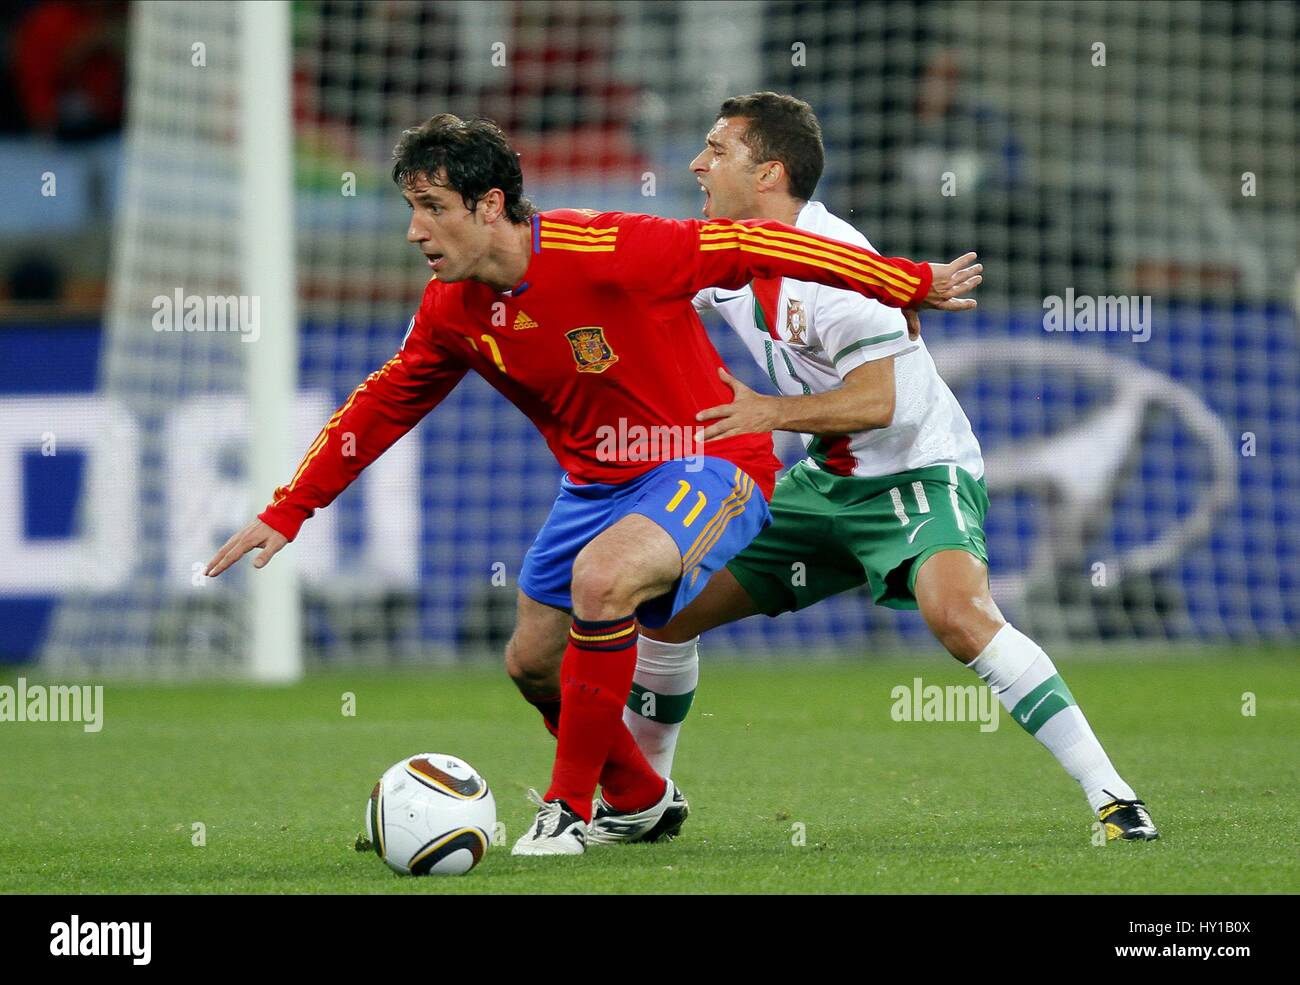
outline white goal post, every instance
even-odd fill
[[[244,293],[260,299],[259,339],[249,347],[246,367],[252,428],[247,468],[255,496],[284,482],[286,465],[297,451],[292,427],[297,391],[297,285],[294,250],[290,5],[276,0],[251,0],[242,4],[244,69],[241,74],[242,136],[242,240]],[[250,672],[257,681],[281,683],[300,679],[303,670],[300,596],[297,571],[289,556],[267,566],[256,574],[250,598]]]

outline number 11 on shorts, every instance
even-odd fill
[[[686,480],[678,480],[678,490],[666,506],[666,512],[674,513],[691,491],[691,485]],[[702,492],[696,491],[697,501],[683,519],[683,526],[689,528],[707,504],[707,496]]]

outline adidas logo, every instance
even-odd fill
[[[521,331],[534,328],[539,327],[539,323],[533,319],[520,309],[517,314],[513,324],[514,331]]]

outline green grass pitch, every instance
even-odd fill
[[[683,737],[676,774],[694,809],[680,839],[666,845],[595,848],[579,859],[516,859],[498,845],[467,878],[395,877],[372,855],[354,850],[367,796],[384,767],[421,750],[451,753],[472,762],[490,780],[510,843],[532,815],[525,788],[546,786],[554,743],[499,669],[316,674],[296,688],[106,685],[104,731],[88,735],[77,723],[0,723],[0,891],[11,893],[383,893],[389,894],[622,892],[977,893],[1292,893],[1300,891],[1300,800],[1300,653],[1293,649],[1135,651],[1113,649],[1114,660],[1057,655],[1058,665],[1116,764],[1149,804],[1163,837],[1157,843],[1092,845],[1089,813],[1079,790],[1035,741],[1002,715],[998,731],[981,734],[976,723],[902,723],[891,720],[890,690],[921,675],[927,684],[968,684],[971,675],[937,655],[879,662],[741,665],[704,662],[701,688]],[[356,694],[356,717],[341,714],[343,692]],[[206,846],[192,845],[194,822],[205,825]],[[1244,692],[1256,695],[1255,715],[1242,715]]]

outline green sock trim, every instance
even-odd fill
[[[1049,720],[1059,712],[1071,706],[1077,706],[1077,702],[1059,674],[1055,674],[1036,687],[1016,704],[1012,711],[1013,718],[1032,736]]]
[[[686,718],[693,701],[695,690],[683,694],[671,695],[651,691],[634,682],[627,701],[627,707],[644,718],[664,724],[679,724]]]

